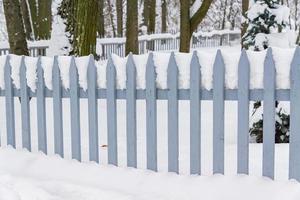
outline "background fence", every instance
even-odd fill
[[[210,47],[229,46],[236,42],[240,43],[240,30],[223,30],[225,31],[202,32],[194,33],[192,37],[191,44],[191,48]],[[165,51],[178,50],[180,42],[179,34],[162,34],[144,35],[139,37],[139,54],[144,54],[150,51]],[[120,56],[125,56],[125,48],[126,38],[106,38],[102,39],[97,39],[97,50],[99,55],[101,59],[106,60],[111,53],[116,54]]]
[[[126,67],[127,75],[126,89],[122,90],[116,89],[116,69],[110,58],[107,65],[107,89],[97,89],[97,75],[93,57],[90,57],[87,74],[88,85],[87,92],[78,86],[78,73],[74,58],[71,59],[70,74],[70,89],[66,90],[62,87],[57,57],[54,58],[53,69],[53,90],[49,90],[45,86],[42,66],[39,60],[37,70],[37,88],[35,92],[30,91],[26,82],[26,69],[23,57],[20,68],[20,89],[14,88],[11,77],[11,67],[7,58],[4,71],[5,75],[5,90],[0,90],[0,96],[5,96],[7,140],[8,145],[16,146],[15,125],[14,98],[19,96],[21,103],[22,144],[25,149],[31,150],[30,106],[29,102],[30,98],[37,98],[38,149],[47,154],[46,118],[45,97],[53,98],[54,138],[55,153],[63,157],[64,155],[63,145],[62,98],[70,98],[71,134],[71,140],[72,158],[81,161],[80,106],[79,102],[81,98],[88,99],[89,147],[89,157],[91,161],[99,162],[99,158],[98,127],[97,99],[107,99],[108,159],[109,164],[118,165],[117,142],[117,109],[116,102],[118,98],[126,100],[127,163],[128,167],[137,167],[137,156],[136,103],[138,99],[146,100],[146,149],[147,169],[157,171],[157,99],[163,99],[168,101],[168,171],[179,173],[179,167],[178,104],[180,100],[190,100],[190,130],[190,174],[201,174],[201,110],[201,100],[213,101],[213,173],[224,173],[224,102],[228,100],[238,102],[238,138],[237,173],[249,174],[249,100],[259,101],[264,101],[263,152],[263,175],[274,179],[275,113],[275,101],[290,101],[291,110],[290,125],[289,178],[300,180],[300,54],[300,49],[297,47],[291,66],[291,88],[279,90],[275,88],[276,83],[275,79],[276,73],[271,49],[268,50],[264,65],[264,89],[249,89],[249,79],[250,67],[246,52],[242,52],[240,59],[238,71],[238,89],[225,89],[225,68],[223,59],[220,51],[217,52],[213,69],[213,90],[206,90],[201,88],[201,80],[200,65],[195,52],[190,65],[191,74],[190,81],[190,89],[178,89],[178,70],[173,52],[169,60],[167,80],[168,89],[156,89],[156,76],[152,53],[149,54],[146,70],[146,89],[136,89],[136,70],[132,55],[129,56]]]
[[[29,55],[34,57],[39,56],[46,56],[46,52],[47,48],[50,48],[47,46],[34,46],[30,47],[29,45],[28,49],[29,51]],[[5,48],[0,48],[0,56],[3,55],[8,55],[10,53],[10,49],[7,47]]]

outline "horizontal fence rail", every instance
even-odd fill
[[[219,31],[204,33],[201,32],[193,34],[191,42],[191,48],[195,49],[202,47],[209,47],[230,46],[234,42],[240,40],[240,31],[234,30],[230,31]],[[144,35],[139,37],[139,54],[144,54],[150,51],[166,51],[177,50],[179,49],[180,39],[179,34],[171,35],[173,34],[154,34],[152,35]],[[100,55],[100,59],[107,60],[110,54],[116,54],[119,56],[125,56],[125,48],[126,38],[104,38],[97,40],[97,51]]]
[[[49,47],[47,46],[39,46],[35,47],[28,47],[29,53],[29,55],[33,57],[42,56],[46,56],[46,52]],[[10,49],[8,48],[1,48],[0,46],[0,56],[3,55],[8,55],[10,53]]]
[[[20,71],[21,89],[16,89],[11,78],[11,68],[8,55],[5,66],[5,90],[0,90],[0,96],[5,97],[7,132],[7,143],[15,148],[15,123],[14,98],[20,97],[22,112],[22,133],[23,139],[22,146],[31,151],[30,137],[31,131],[30,122],[30,98],[37,98],[38,130],[38,142],[39,150],[47,153],[46,121],[45,98],[49,97],[53,99],[55,153],[64,158],[62,118],[62,98],[70,98],[71,126],[71,142],[72,158],[81,160],[81,136],[79,119],[80,111],[79,99],[84,98],[88,99],[89,152],[91,161],[99,162],[99,152],[98,135],[101,129],[98,125],[97,99],[107,99],[108,164],[118,165],[117,118],[117,109],[116,100],[121,99],[126,100],[126,110],[127,166],[137,168],[137,139],[136,102],[138,98],[146,101],[146,149],[147,169],[157,171],[157,109],[156,100],[164,99],[168,101],[168,171],[179,173],[178,151],[179,147],[178,124],[178,102],[182,100],[190,100],[190,120],[190,174],[201,174],[201,137],[202,137],[200,120],[202,116],[201,109],[201,100],[208,100],[213,101],[213,173],[224,173],[224,100],[238,101],[238,138],[237,173],[249,174],[249,100],[264,101],[264,132],[266,136],[263,141],[263,175],[274,179],[274,149],[275,143],[274,104],[275,100],[290,101],[291,109],[291,122],[289,152],[289,178],[300,181],[300,97],[300,49],[296,48],[291,66],[291,89],[275,89],[275,66],[272,55],[272,49],[268,49],[264,65],[264,89],[249,89],[250,69],[247,53],[243,50],[240,59],[238,69],[238,89],[230,90],[225,88],[224,80],[225,74],[225,68],[223,58],[220,51],[218,51],[213,68],[213,90],[201,89],[201,68],[195,52],[190,65],[190,89],[178,89],[178,67],[174,58],[174,53],[171,54],[168,67],[167,79],[168,89],[158,89],[155,82],[156,76],[152,53],[149,54],[146,69],[146,89],[136,89],[136,70],[131,53],[127,61],[126,70],[127,78],[126,89],[116,89],[116,69],[111,57],[108,62],[106,74],[107,84],[107,89],[97,89],[96,68],[94,62],[94,58],[90,55],[87,75],[88,85],[86,91],[78,85],[78,70],[73,56],[69,72],[70,80],[70,89],[64,89],[60,77],[60,71],[58,65],[57,57],[54,58],[52,81],[54,90],[50,90],[45,87],[40,59],[37,65],[37,89],[33,93],[26,85],[26,70],[23,57],[21,64]]]

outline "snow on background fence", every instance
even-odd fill
[[[219,51],[196,51],[190,54],[176,53],[153,53],[142,55],[134,55],[123,58],[113,55],[107,63],[97,62],[91,57],[76,58],[67,56],[31,58],[12,55],[0,57],[0,86],[1,106],[1,111],[6,114],[1,117],[1,142],[5,147],[6,143],[17,148],[26,148],[32,151],[42,151],[48,154],[58,154],[67,158],[72,158],[82,161],[90,161],[135,167],[144,167],[155,171],[167,167],[167,171],[197,174],[218,173],[224,173],[229,162],[231,171],[248,174],[251,169],[251,160],[253,156],[249,148],[249,100],[264,100],[264,132],[266,136],[263,146],[263,175],[272,178],[276,175],[276,157],[282,153],[275,153],[274,134],[275,115],[273,115],[275,100],[290,101],[291,109],[290,169],[285,168],[285,174],[289,173],[289,177],[299,180],[299,136],[297,132],[300,128],[297,122],[300,118],[299,103],[299,50],[273,48],[262,52],[243,51],[226,49]],[[235,147],[238,154],[237,161],[226,160],[224,141],[224,135],[228,131],[238,133]],[[238,101],[238,118],[233,114],[228,121],[224,115],[226,108],[225,104],[227,100]],[[208,155],[212,155],[212,166],[206,163]],[[280,161],[289,159],[285,153]],[[203,146],[212,149],[203,152]],[[236,110],[235,105],[229,105],[230,109]],[[290,76],[290,65],[292,69],[292,82]],[[182,120],[189,124],[181,126]],[[212,143],[206,142],[210,136]]]

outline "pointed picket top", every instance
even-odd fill
[[[154,65],[153,54],[151,51],[148,56],[146,67],[146,75],[150,73],[154,70]]]
[[[191,66],[191,72],[195,70],[195,69],[198,70],[199,68],[199,70],[201,69],[201,65],[200,65],[197,53],[196,49],[193,53],[192,60],[191,58],[191,63],[190,68]]]
[[[297,46],[294,53],[293,59],[291,65],[291,81],[295,80],[296,77],[298,77],[300,70],[300,48]],[[298,74],[297,74],[295,73],[299,73]]]
[[[275,65],[273,57],[272,48],[270,48],[272,47],[268,48],[265,59],[264,64],[264,74],[265,72],[268,76],[270,75],[271,77],[271,74],[268,73],[272,73],[272,75],[275,73]],[[265,80],[267,80],[266,78]]]
[[[41,57],[39,55],[37,62],[37,75],[41,74],[39,75],[43,77],[44,77],[43,71],[44,71],[42,67],[41,61]]]
[[[115,75],[110,73],[112,72],[110,71],[114,71],[115,73],[115,64],[114,66],[113,60],[111,55],[109,55],[107,65],[107,71],[106,69],[107,79],[109,78],[107,77],[111,77]]]
[[[131,52],[128,56],[127,63],[126,64],[126,68],[127,72],[134,70],[135,70],[135,64],[133,59],[133,55]]]
[[[216,55],[213,67],[213,71],[215,72],[217,70],[221,67],[223,68],[225,67],[224,62],[221,51],[222,50],[218,49]]]
[[[240,71],[249,70],[250,70],[250,63],[248,58],[247,53],[245,49],[242,49],[241,55],[239,60],[239,73],[241,73]]]
[[[71,76],[75,76],[73,78],[75,79],[79,79],[75,77],[79,76],[77,74],[77,69],[74,56],[71,57],[70,70],[69,68],[70,72],[70,76]],[[72,80],[72,78],[73,77],[70,77],[70,80]]]
[[[25,60],[25,56],[23,56],[21,57],[20,72],[20,84],[22,84],[22,79],[23,81],[25,77],[25,81],[26,79],[26,75],[24,78],[22,75],[22,74],[26,74],[26,69]]]
[[[60,71],[58,61],[58,56],[54,56],[53,63],[53,79],[54,81],[54,77],[57,75],[55,74],[60,74]]]
[[[89,55],[88,68],[94,68],[95,66],[95,60],[93,55],[91,54]]]
[[[168,88],[171,82],[169,82],[173,80],[172,79],[171,77],[173,76],[177,76],[178,72],[177,63],[176,64],[175,54],[176,53],[172,52],[169,60],[167,72],[168,76],[167,74],[168,78],[167,79],[168,86]],[[175,82],[177,80],[176,78]]]

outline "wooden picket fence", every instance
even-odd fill
[[[89,157],[91,161],[99,162],[98,126],[97,99],[107,99],[108,157],[108,164],[118,165],[117,140],[117,109],[116,102],[118,98],[126,100],[127,163],[128,167],[137,167],[137,145],[136,102],[138,98],[146,101],[146,149],[147,169],[157,171],[157,100],[167,100],[168,104],[168,171],[179,173],[179,166],[178,103],[182,100],[190,100],[190,124],[190,174],[201,174],[201,100],[208,100],[213,101],[213,173],[224,173],[224,101],[238,101],[238,138],[237,173],[249,174],[249,101],[263,101],[264,136],[263,141],[263,176],[274,178],[275,117],[275,101],[290,101],[291,110],[290,125],[289,178],[300,181],[300,68],[300,49],[297,47],[291,66],[291,89],[276,89],[276,73],[272,53],[272,49],[268,49],[264,65],[264,89],[249,89],[249,81],[250,67],[246,52],[243,50],[240,58],[238,72],[238,89],[225,89],[225,68],[223,59],[220,51],[217,52],[213,69],[213,89],[208,91],[201,87],[201,68],[195,51],[190,66],[191,73],[190,82],[190,89],[178,89],[178,70],[173,52],[169,60],[167,81],[168,89],[156,89],[156,75],[152,52],[149,55],[146,70],[146,89],[136,89],[136,70],[132,55],[129,56],[126,67],[127,75],[126,90],[116,89],[116,69],[110,57],[107,66],[107,89],[97,89],[97,75],[93,56],[90,57],[88,68],[88,88],[86,92],[78,85],[78,73],[74,58],[72,58],[70,69],[70,90],[65,90],[62,86],[57,57],[54,58],[53,69],[53,90],[51,91],[45,87],[42,65],[39,60],[37,70],[37,92],[30,91],[26,83],[26,70],[24,59],[22,59],[20,70],[21,89],[14,88],[11,77],[11,68],[8,58],[5,65],[5,90],[0,90],[0,96],[4,96],[6,102],[7,144],[16,147],[15,136],[15,123],[14,98],[19,96],[21,103],[22,137],[22,146],[31,151],[30,107],[28,98],[37,98],[38,149],[47,154],[46,118],[45,97],[53,98],[54,128],[54,143],[55,153],[64,157],[63,140],[62,98],[70,98],[72,158],[81,161],[80,118],[80,98],[88,99],[89,143]]]
[[[139,54],[144,54],[150,51],[174,51],[179,49],[180,39],[179,34],[155,34],[151,35],[144,35],[139,37],[138,42],[139,50]],[[233,30],[231,31],[217,31],[213,34],[209,34],[209,32],[205,34],[201,32],[193,34],[190,47],[194,49],[202,47],[211,47],[230,46],[232,42],[240,40],[240,30]],[[126,38],[105,38],[101,39],[97,39],[97,50],[100,55],[100,59],[107,60],[112,53],[122,57],[126,56],[125,55],[125,48]]]

